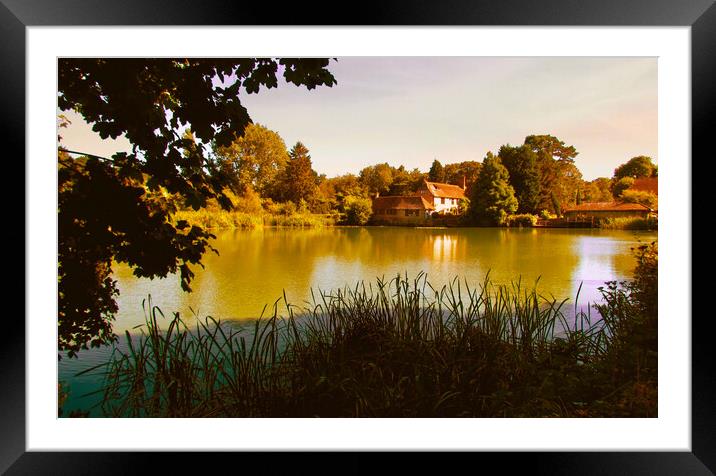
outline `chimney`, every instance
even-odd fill
[[[466,190],[466,177],[467,176],[463,175],[463,190]]]

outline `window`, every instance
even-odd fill
[[[389,215],[395,215],[397,214],[397,210],[395,209],[387,209],[386,212]]]
[[[441,198],[441,204],[445,204],[445,198]]]

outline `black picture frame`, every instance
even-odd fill
[[[27,26],[138,25],[158,26],[181,25],[462,25],[691,26],[692,108],[692,157],[712,156],[710,124],[716,123],[716,7],[711,0],[602,0],[589,2],[572,0],[410,1],[363,2],[343,5],[321,1],[290,4],[212,0],[125,0],[118,2],[83,0],[0,0],[0,52],[3,86],[0,90],[0,119],[4,140],[3,148],[8,159],[25,157],[25,30]],[[480,464],[528,471],[532,473],[565,474],[712,474],[716,469],[716,377],[708,317],[697,313],[694,306],[692,315],[692,452],[623,452],[521,453],[507,456],[496,453],[479,453]],[[0,347],[2,390],[0,394],[0,470],[12,474],[122,474],[142,465],[146,460],[160,461],[165,471],[178,470],[189,471],[192,465],[202,465],[197,459],[146,453],[26,452],[25,391],[25,334],[14,327]],[[330,468],[327,459],[337,460],[342,472],[365,472],[374,466],[373,455],[333,453],[321,456],[321,467]],[[272,472],[295,467],[310,467],[312,472],[321,470],[305,455],[295,455],[283,461],[262,453],[257,459],[271,462]],[[692,296],[704,295],[710,280],[696,280],[697,270],[710,265],[710,259],[699,259],[692,267]],[[692,186],[692,217],[704,212],[703,188]],[[404,469],[428,469],[424,455],[413,454],[402,463]],[[707,237],[692,234],[692,251],[707,248],[697,246]],[[451,466],[465,463],[458,458],[451,461]],[[33,251],[23,244],[26,258]],[[20,173],[26,178],[24,165]]]

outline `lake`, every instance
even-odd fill
[[[265,305],[271,305],[285,294],[290,303],[299,305],[311,298],[311,290],[330,290],[354,285],[361,280],[375,282],[377,277],[392,278],[400,273],[413,279],[420,271],[426,272],[428,280],[435,288],[446,284],[456,276],[473,286],[481,282],[488,270],[493,281],[506,284],[521,277],[524,284],[530,287],[540,278],[538,289],[559,299],[575,297],[579,286],[583,283],[579,301],[585,303],[600,298],[597,288],[609,280],[630,278],[636,263],[630,249],[640,243],[656,240],[656,232],[569,229],[441,228],[363,227],[337,227],[317,229],[271,228],[215,232],[217,238],[212,242],[219,254],[208,253],[204,259],[205,270],[196,266],[192,268],[196,275],[191,284],[193,293],[182,292],[177,276],[153,280],[136,278],[127,266],[116,266],[115,275],[120,290],[118,314],[114,329],[121,332],[143,323],[142,300],[148,297],[166,313],[178,311],[190,321],[194,312],[203,317],[208,315],[225,320],[254,318],[260,315]]]
[[[115,266],[114,275],[120,291],[119,311],[113,328],[119,335],[145,322],[141,302],[149,297],[169,318],[172,312],[180,312],[187,323],[193,322],[194,316],[243,321],[255,318],[285,294],[290,303],[300,305],[311,298],[311,289],[329,291],[363,281],[376,283],[376,278],[391,279],[400,273],[412,279],[423,270],[433,287],[441,287],[457,277],[474,287],[481,283],[488,271],[493,282],[507,284],[521,278],[524,287],[532,287],[539,277],[538,292],[561,300],[568,298],[571,307],[581,283],[579,303],[585,305],[601,298],[598,289],[605,281],[631,279],[636,262],[630,248],[656,240],[657,232],[586,229],[424,228],[385,227],[337,227],[333,228],[267,228],[252,230],[217,231],[212,243],[220,255],[209,253],[204,258],[205,269],[193,266],[192,294],[181,291],[178,275],[156,280],[136,278],[127,266]],[[77,391],[97,383],[87,376],[81,379],[71,378],[74,373],[106,358],[107,351],[81,351],[79,359],[63,359],[59,366],[59,379],[71,381],[72,393],[66,409],[83,407]]]

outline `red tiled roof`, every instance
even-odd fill
[[[443,198],[453,198],[460,199],[465,198],[465,192],[461,186],[443,183],[431,182],[425,181],[426,188],[430,194],[436,197]]]
[[[588,202],[565,209],[564,212],[585,211],[603,211],[607,212],[616,211],[640,211],[651,210],[646,206],[637,203],[615,202]]]
[[[377,197],[373,199],[373,209],[424,209],[431,210],[435,207],[427,200],[421,196],[384,196],[382,197]]]
[[[637,178],[629,189],[629,190],[633,190],[650,192],[658,196],[658,177],[649,177],[647,178]]]

